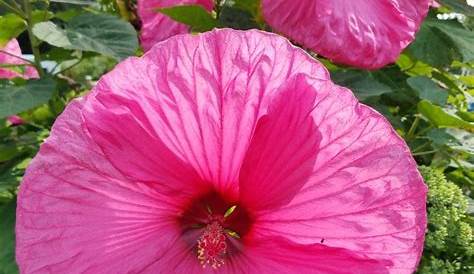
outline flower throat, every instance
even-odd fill
[[[215,192],[212,192],[194,200],[185,211],[180,222],[184,233],[194,230],[199,229],[200,236],[195,243],[189,243],[195,246],[197,258],[203,268],[210,267],[216,269],[224,265],[226,260],[239,252],[235,245],[239,241],[249,232],[252,221],[247,211],[243,207],[225,200]]]

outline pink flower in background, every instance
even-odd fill
[[[50,135],[27,170],[19,191],[17,214],[17,260],[22,273],[367,273],[413,273],[421,255],[426,225],[426,189],[407,146],[381,114],[357,101],[350,91],[331,83],[327,70],[303,51],[279,36],[259,31],[238,31],[223,29],[199,35],[179,35],[158,44],[140,58],[129,58],[103,77],[90,94],[71,103],[56,121]]]
[[[210,11],[213,9],[214,4],[214,0],[138,0],[138,15],[142,22],[142,27],[140,35],[141,44],[145,50],[149,50],[154,44],[177,34],[187,33],[189,31],[189,27],[183,24],[177,22],[164,15],[159,13],[156,9],[181,5],[190,5],[194,4],[201,5],[205,8]]]
[[[17,77],[27,78],[39,78],[38,74],[35,68],[31,66],[27,65],[24,66],[24,73],[19,72],[13,68],[9,68],[8,65],[17,65],[28,64],[19,58],[17,58],[22,56],[21,50],[18,43],[17,39],[12,39],[2,48],[0,48],[0,79],[9,79]],[[15,68],[18,69],[19,67]]]
[[[430,5],[430,6],[434,8],[438,8],[442,6],[441,5],[438,1],[434,0],[431,0]]]
[[[397,59],[403,49],[414,39],[415,35],[428,11],[431,0],[379,0],[375,1],[359,0],[262,0],[263,17],[274,30],[288,36],[296,42],[337,63],[368,69],[376,69],[393,62]]]
[[[39,77],[38,73],[35,68],[29,65],[26,65],[22,68],[20,66],[14,67],[9,67],[9,65],[18,65],[27,64],[23,59],[17,58],[22,56],[21,50],[17,40],[12,38],[3,48],[0,49],[0,79],[11,79],[17,77],[25,78],[26,79]],[[16,115],[12,115],[7,118],[7,121],[11,123],[14,126],[21,125],[25,122],[22,118]],[[20,73],[17,69],[23,69],[24,73]]]
[[[7,120],[12,126],[16,126],[24,124],[24,121],[20,116],[16,115],[12,115],[8,117],[7,116]]]

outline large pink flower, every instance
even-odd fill
[[[396,60],[401,52],[413,39],[423,19],[427,14],[431,0],[377,0],[373,1],[361,0],[262,0],[263,15],[270,26],[286,35],[295,41],[336,62],[363,68],[372,69],[379,68]]]
[[[332,83],[324,66],[279,36],[258,31],[215,30],[201,35],[179,35],[158,44],[141,58],[129,58],[103,77],[89,95],[72,102],[57,120],[49,137],[29,167],[20,188],[17,215],[17,259],[22,273],[376,273],[410,273],[415,269],[422,250],[426,219],[425,209],[426,189],[405,143],[382,116],[367,106],[358,103],[350,91]]]
[[[138,0],[138,15],[142,22],[142,27],[140,37],[142,46],[145,50],[149,50],[154,44],[177,34],[187,33],[189,30],[188,26],[177,22],[160,13],[155,9],[181,5],[189,5],[194,4],[201,5],[205,8],[210,11],[213,9],[214,4],[214,0]]]
[[[35,68],[29,65],[24,64],[28,64],[23,60],[18,57],[22,56],[21,50],[18,43],[17,39],[12,39],[2,48],[0,48],[0,79],[9,79],[17,77],[28,78],[38,78],[38,74]],[[24,67],[24,73],[20,73],[19,71],[9,67],[10,65],[25,65]]]

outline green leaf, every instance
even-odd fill
[[[6,204],[0,206],[0,248],[0,273],[9,274],[13,274],[18,273],[18,269],[15,260],[15,223],[16,207],[16,203],[14,200]]]
[[[418,111],[436,126],[442,128],[450,127],[464,129],[469,131],[474,132],[474,124],[469,123],[457,117],[447,113],[441,107],[431,104],[428,100],[423,100],[418,103]]]
[[[460,117],[466,121],[473,122],[474,122],[474,112],[458,111],[455,113]]]
[[[444,21],[442,24],[439,20],[436,24],[432,23],[434,27],[438,29],[451,39],[457,49],[461,55],[464,62],[469,62],[474,60],[474,32],[470,30],[465,29],[459,22],[455,21]]]
[[[350,88],[360,100],[363,100],[373,96],[377,96],[386,93],[392,92],[392,89],[386,84],[381,82],[376,78],[374,73],[372,72],[356,70],[345,70],[341,71],[336,71],[331,74],[332,79],[337,83],[343,86]]]
[[[44,41],[54,46],[64,48],[75,49],[68,37],[68,32],[62,29],[52,22],[48,21],[49,22],[45,22],[36,24],[33,28],[33,32],[35,36]]]
[[[55,89],[55,82],[51,79],[45,78],[38,80],[30,80],[26,81],[26,84],[17,86],[9,85],[0,86],[0,118],[10,115],[25,111],[45,103],[50,99]]]
[[[407,82],[410,87],[416,91],[421,99],[425,99],[438,105],[445,105],[448,97],[448,92],[440,87],[427,77],[423,76],[418,76],[416,77],[411,77],[407,79]]]
[[[261,5],[261,1],[259,0],[235,0],[234,3],[234,7],[250,13],[253,17],[255,22],[261,25],[263,24],[263,18],[261,14],[261,8],[260,10]]]
[[[26,28],[26,22],[19,16],[15,14],[7,14],[3,16],[0,16],[0,48],[1,48],[7,44],[12,38],[15,38],[23,32]]]
[[[399,69],[409,75],[427,75],[427,76],[431,75],[434,68],[433,67],[418,60],[409,54],[408,53],[404,53],[400,55],[400,56],[396,62],[396,64],[401,68]]]
[[[43,10],[36,10],[32,11],[32,18],[33,24],[46,21],[52,18],[53,18],[53,13],[49,11]]]
[[[428,18],[423,24],[414,42],[410,45],[409,50],[415,57],[423,61],[436,67],[440,67],[449,66],[455,60],[460,60],[464,62],[469,62],[474,60],[474,32],[466,29],[458,22],[456,21],[439,20],[435,18]]]
[[[218,20],[220,25],[235,29],[248,30],[248,29],[259,28],[259,26],[252,15],[247,11],[241,9],[237,9],[232,7],[224,6],[222,9]]]
[[[444,33],[435,26],[440,23],[435,18],[426,20],[422,25],[419,32],[417,33],[415,41],[408,47],[409,52],[415,57],[420,60],[435,67],[442,67],[449,66],[455,60],[461,58],[460,53],[457,51],[453,41]]]
[[[178,22],[183,23],[191,27],[193,31],[197,31],[201,32],[210,30],[218,26],[218,22],[206,9],[199,5],[183,5],[166,8],[158,8],[157,11],[164,14],[174,20]]]
[[[4,162],[9,160],[13,158],[19,154],[20,152],[16,146],[14,145],[12,145],[0,144],[0,162]]]
[[[474,75],[467,75],[465,76],[459,76],[459,80],[465,84],[470,87],[474,87]]]
[[[97,3],[96,1],[88,0],[51,0],[51,2],[65,3],[69,4],[84,5],[93,5]]]
[[[466,0],[438,0],[436,1],[440,1],[443,6],[445,6],[449,7],[452,11],[464,14],[470,16],[474,16],[474,7],[467,5],[467,4]]]
[[[26,21],[19,16],[15,14],[7,14],[0,17],[0,48],[6,45],[7,42],[14,38],[18,37],[22,32],[26,30],[27,26]],[[36,10],[32,12],[32,17],[33,23],[35,23],[43,21],[48,20],[52,17],[52,13],[48,11]]]
[[[75,17],[80,15],[80,14],[84,12],[79,9],[71,9],[73,8],[58,12],[57,11],[54,15],[54,17],[66,22],[67,22],[71,20]]]
[[[441,84],[445,86],[449,93],[453,93],[462,94],[464,93],[464,90],[460,88],[459,83],[457,77],[450,73],[442,70],[438,71],[434,70],[436,71],[433,71],[431,77],[435,80],[439,81],[441,86]]]
[[[434,128],[429,131],[426,135],[432,142],[435,145],[439,147],[439,146],[450,145],[460,145],[460,143],[455,137],[445,131],[447,130],[445,129]]]
[[[65,28],[61,28],[50,21],[36,24],[33,28],[34,35],[40,39],[54,46],[62,48],[96,52],[120,60],[135,54],[138,47],[137,33],[131,24],[111,15],[101,15],[88,13],[76,17],[71,20]]]

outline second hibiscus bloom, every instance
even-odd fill
[[[357,0],[261,0],[261,8],[265,20],[275,31],[287,36],[295,42],[337,63],[368,69],[377,69],[395,61],[405,47],[414,40],[415,36],[433,1],[429,0],[381,0],[377,1]],[[211,11],[214,5],[214,0],[138,0],[138,11],[143,23],[141,38],[143,47],[147,50],[155,43],[177,34],[187,32],[189,28],[159,13],[157,8],[181,5],[198,4]]]

